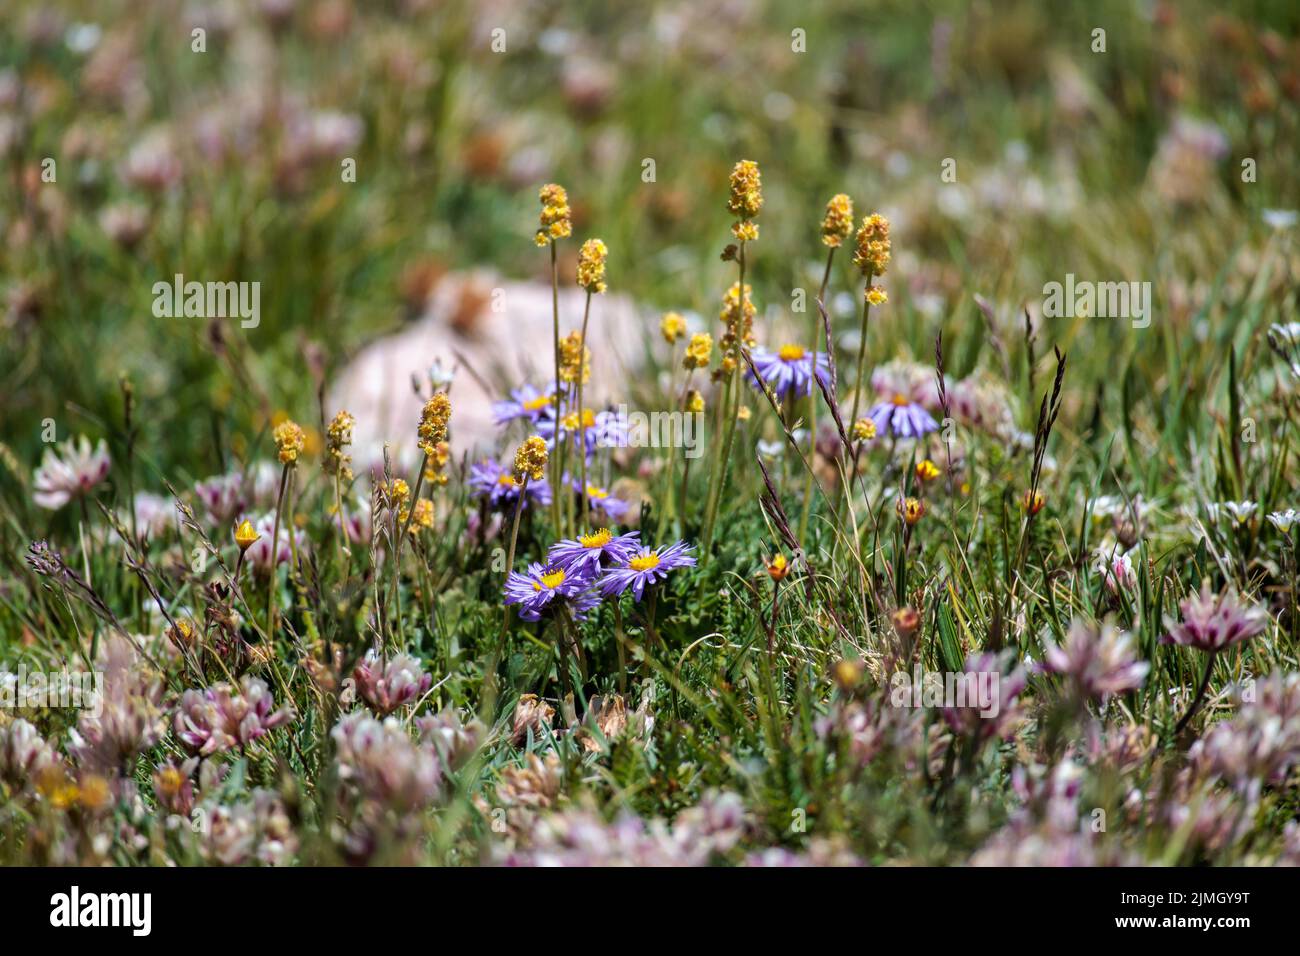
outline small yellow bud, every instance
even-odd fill
[[[245,552],[250,547],[261,537],[249,520],[245,519],[236,528],[234,532],[234,540],[239,547],[241,552]]]

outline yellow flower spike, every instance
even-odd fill
[[[570,236],[572,232],[571,214],[566,189],[556,184],[547,184],[539,190],[539,199],[543,207],[539,219],[540,227],[534,240],[538,246],[544,246],[558,239]]]
[[[606,291],[605,272],[605,264],[608,253],[605,243],[599,239],[587,239],[580,248],[577,269],[577,284],[589,293],[598,294]]]
[[[448,395],[443,392],[437,392],[424,405],[420,422],[417,429],[419,446],[425,455],[426,459],[434,457],[437,453],[438,446],[447,441],[449,421],[451,412],[451,403]]]
[[[672,345],[679,339],[685,336],[687,329],[685,318],[678,313],[670,311],[664,314],[660,323],[660,330],[663,337],[668,344]]]
[[[340,410],[327,428],[326,448],[328,453],[322,463],[323,470],[329,475],[337,475],[344,481],[352,480],[353,475],[350,467],[351,458],[344,449],[352,443],[352,431],[356,420],[347,410]]]
[[[863,417],[857,420],[852,427],[852,434],[854,439],[858,441],[866,441],[874,439],[877,433],[875,424],[872,419]]]
[[[853,262],[865,276],[880,276],[885,274],[891,251],[890,228],[888,220],[876,212],[865,218],[856,235],[856,249]]]
[[[827,204],[825,216],[822,223],[822,243],[829,248],[840,248],[844,240],[852,234],[854,217],[852,200],[847,194],[836,194]]]
[[[584,347],[581,334],[575,330],[560,341],[560,378],[562,382],[573,383],[578,381],[579,375],[584,384],[590,381],[592,354],[590,348]]]
[[[739,219],[732,227],[732,233],[738,240],[749,241],[758,239],[758,227],[751,220],[759,214],[763,205],[761,174],[757,163],[750,160],[741,160],[735,164],[730,176],[730,193],[726,208]]]
[[[712,337],[706,333],[695,333],[691,338],[686,348],[683,360],[683,365],[687,370],[707,367],[710,361],[713,347]]]
[[[525,440],[517,449],[514,460],[514,478],[521,482],[526,475],[532,482],[542,480],[549,457],[545,442],[541,437],[534,435]]]
[[[305,435],[302,428],[290,419],[286,419],[273,429],[273,438],[277,446],[279,459],[282,464],[295,463],[305,446]]]

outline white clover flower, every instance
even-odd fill
[[[52,510],[60,508],[75,498],[85,495],[107,478],[111,464],[105,441],[101,439],[93,448],[88,438],[83,435],[54,449],[46,449],[41,465],[35,472],[33,479],[33,499],[38,506]]]
[[[1112,593],[1135,590],[1137,584],[1137,576],[1130,556],[1131,552],[1121,554],[1117,546],[1108,547],[1103,545],[1096,553],[1095,564],[1096,571],[1100,574],[1107,589]]]

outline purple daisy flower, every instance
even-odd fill
[[[562,444],[568,440],[570,432],[582,431],[586,454],[589,458],[598,448],[626,447],[628,440],[627,423],[616,413],[609,411],[594,412],[590,409],[583,409],[581,417],[581,428],[579,428],[579,414],[573,411],[566,413],[557,425],[553,416],[544,416],[536,422],[537,434],[546,439],[548,448],[554,449],[558,430],[558,440]]]
[[[599,582],[600,591],[604,596],[621,595],[630,587],[636,601],[641,600],[646,586],[665,579],[669,571],[683,567],[695,565],[696,559],[688,553],[694,548],[681,540],[671,545],[661,546],[656,549],[642,548],[634,552],[617,565],[605,571]]]
[[[552,417],[553,409],[553,389],[550,393],[541,391],[530,385],[526,384],[519,388],[512,390],[508,399],[494,402],[492,410],[494,423],[503,426],[520,419],[535,423],[544,417]]]
[[[511,470],[494,461],[485,460],[471,466],[468,483],[474,494],[480,497],[486,497],[491,507],[505,510],[512,509],[518,499],[521,483],[516,481]],[[544,481],[529,482],[527,486],[527,504],[545,506],[551,503],[551,495],[548,483]]]
[[[561,606],[566,606],[576,620],[583,620],[587,613],[599,603],[600,598],[593,586],[595,579],[591,571],[581,567],[568,570],[556,567],[547,567],[534,561],[525,573],[511,572],[504,587],[505,605],[518,605],[520,618],[529,621],[539,621],[543,612]]]
[[[599,570],[604,559],[613,564],[624,564],[640,547],[639,532],[635,531],[616,536],[606,527],[585,535],[581,535],[575,539],[565,539],[553,544],[548,551],[547,560],[550,565],[569,571],[584,569],[591,574]]]
[[[750,354],[757,377],[752,369],[746,374],[752,386],[760,390],[767,386],[771,388],[779,400],[806,397],[812,392],[813,354],[798,344],[786,344],[773,353],[761,347],[752,349]],[[829,388],[830,374],[829,358],[825,352],[818,351],[816,358],[816,373],[819,380]]]
[[[609,521],[616,521],[621,518],[627,513],[629,506],[627,502],[621,499],[613,497],[609,490],[588,482],[586,490],[588,507],[593,511],[603,513]],[[582,491],[581,480],[569,479],[575,495],[580,496]]]
[[[871,408],[867,415],[875,425],[878,436],[890,433],[899,438],[917,438],[929,432],[937,430],[938,424],[924,407],[901,394],[897,394],[891,400],[879,403]]]

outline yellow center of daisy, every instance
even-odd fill
[[[551,572],[542,574],[540,578],[540,583],[534,581],[533,586],[535,591],[541,591],[543,586],[552,590],[559,586],[565,579],[565,572],[561,568]]]
[[[550,404],[551,400],[549,396],[544,395],[537,398],[524,402],[521,406],[528,411],[537,411],[543,409]]]
[[[586,491],[588,497],[602,500],[608,497],[608,492],[595,486],[588,485]]]
[[[585,548],[599,548],[608,544],[611,540],[612,536],[609,529],[605,528],[588,535],[579,536],[579,543]]]
[[[910,405],[911,401],[908,397],[900,393],[896,393],[891,400],[893,405],[900,407]]]
[[[511,487],[515,486],[516,483],[512,475],[507,474],[503,474],[498,477],[497,481],[499,485]]]
[[[802,359],[805,354],[805,350],[801,345],[793,344],[787,344],[780,348],[778,354],[779,358],[784,361],[796,361]]]
[[[638,571],[645,571],[650,570],[656,567],[660,564],[660,558],[656,553],[647,551],[630,559],[629,566],[632,570]]]
[[[595,424],[595,414],[589,409],[583,409],[581,413],[581,428],[584,430],[592,428]],[[579,428],[579,418],[577,412],[571,412],[563,418],[563,425],[566,430],[573,430]]]

